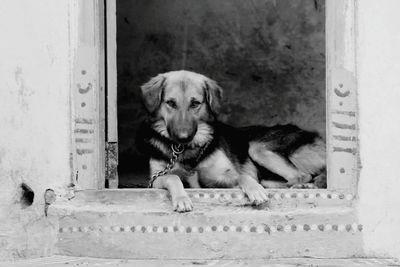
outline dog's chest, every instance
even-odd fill
[[[239,175],[237,169],[234,164],[229,158],[223,150],[217,150],[211,154],[211,155],[197,165],[196,169],[201,184],[207,187],[213,187],[220,186],[227,187],[231,187],[236,186]]]

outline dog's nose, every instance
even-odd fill
[[[177,137],[177,141],[181,143],[186,143],[190,142],[192,138],[191,134],[187,131],[182,131],[178,133],[176,137]]]

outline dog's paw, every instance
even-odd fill
[[[244,186],[242,188],[243,192],[246,194],[252,204],[259,205],[263,203],[268,201],[268,196],[264,188],[261,184],[255,183],[250,185]]]
[[[314,183],[317,187],[318,188],[327,188],[327,182],[326,175],[324,174],[320,174],[320,175],[314,178]]]
[[[318,189],[319,187],[312,183],[298,183],[300,184],[296,184],[290,187],[290,188],[295,189]]]
[[[174,198],[172,198],[172,203],[174,211],[181,212],[188,212],[192,210],[193,210],[193,205],[191,199],[186,195],[182,196],[178,196]]]
[[[303,172],[297,171],[293,176],[292,178],[291,176],[289,180],[288,178],[288,185],[290,186],[300,184],[304,184],[308,183],[312,180],[312,176],[309,174]]]

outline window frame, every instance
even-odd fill
[[[72,6],[70,26],[72,63],[71,77],[72,81],[71,96],[71,123],[72,133],[71,174],[72,183],[81,189],[105,189],[106,177],[108,180],[108,188],[118,188],[118,175],[116,169],[118,158],[117,116],[117,100],[116,95],[117,85],[116,44],[116,0],[100,0],[80,1],[76,0]],[[326,101],[327,105],[326,124],[328,190],[356,194],[360,168],[359,157],[358,116],[356,72],[355,19],[356,2],[352,0],[326,0]]]

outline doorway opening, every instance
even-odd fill
[[[219,1],[208,0],[204,1],[189,0],[183,1],[170,1],[122,0],[116,2],[117,39],[118,117],[119,187],[146,187],[149,179],[149,159],[138,152],[135,140],[135,134],[140,123],[146,117],[146,111],[141,102],[140,86],[159,73],[183,69],[197,72],[216,80],[224,90],[224,103],[219,119],[233,126],[269,125],[293,123],[307,130],[317,131],[322,137],[326,135],[326,100],[325,13],[325,0],[279,1],[264,0],[248,1],[229,0]]]

